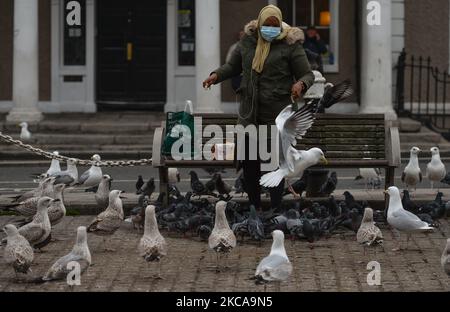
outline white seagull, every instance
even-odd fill
[[[46,176],[50,176],[53,175],[53,174],[61,171],[60,162],[60,161],[56,159],[52,159],[51,162],[49,169],[46,172]],[[51,152],[55,155],[59,155],[59,153],[60,152],[56,151]]]
[[[418,155],[421,150],[417,147],[412,147],[410,151],[410,158],[408,163],[404,169],[404,170],[401,177],[402,182],[405,183],[408,190],[410,186],[415,188],[416,190],[416,185],[421,182],[422,182],[422,174],[419,165]]]
[[[279,169],[275,171],[263,175],[260,180],[261,185],[267,187],[276,187],[285,177],[287,179],[296,177],[301,178],[305,169],[320,162],[327,164],[323,151],[318,148],[312,148],[308,150],[298,150],[293,147],[297,144],[297,139],[301,139],[312,125],[314,121],[313,112],[313,105],[304,105],[297,111],[293,111],[291,104],[281,111],[275,120],[280,142],[279,147]],[[292,189],[288,183],[290,192]]]
[[[435,182],[439,182],[446,177],[446,170],[445,166],[441,160],[440,158],[439,149],[438,147],[431,147],[430,150],[432,155],[431,160],[427,165],[426,169],[426,173],[427,177],[430,181],[431,185],[432,190]]]
[[[209,248],[214,250],[216,253],[216,270],[219,271],[220,270],[219,263],[219,254],[226,254],[230,252],[236,245],[236,238],[233,232],[230,228],[225,214],[225,211],[227,203],[224,201],[218,201],[215,208],[215,220],[214,227],[208,239]]]
[[[18,125],[21,127],[20,138],[20,140],[26,142],[31,140],[31,133],[28,129],[28,123],[26,122],[22,122]]]
[[[157,278],[161,278],[161,260],[167,253],[167,245],[164,237],[160,234],[155,214],[155,206],[151,205],[147,205],[145,213],[145,220],[144,233],[141,239],[138,247],[139,251],[139,255],[144,258],[148,262],[153,262],[155,261],[159,263],[159,268]]]
[[[94,164],[92,164],[90,168],[83,173],[78,180],[77,186],[78,185],[85,187],[93,187],[97,186],[101,182],[102,176],[102,169],[98,166]],[[101,157],[98,154],[94,154],[91,158],[91,160],[97,162],[101,161]]]
[[[272,232],[273,241],[270,253],[269,255],[262,259],[258,266],[255,273],[256,283],[264,283],[264,287],[267,288],[265,283],[270,282],[277,282],[279,283],[288,279],[292,272],[293,268],[291,263],[286,253],[284,245],[284,234],[281,230],[276,230]]]
[[[53,173],[51,176],[56,178],[55,184],[65,183],[68,187],[69,186],[76,184],[78,181],[78,171],[76,165],[76,160],[72,158],[70,158],[67,162],[67,166],[66,170]]]
[[[387,221],[392,227],[401,232],[405,232],[407,235],[407,239],[406,248],[408,247],[408,243],[412,233],[423,232],[429,232],[435,230],[429,224],[423,221],[416,215],[404,209],[401,200],[399,191],[397,187],[391,186],[385,191],[389,196],[389,201],[387,215]]]
[[[70,253],[58,259],[50,268],[45,274],[42,278],[42,281],[46,281],[66,279],[67,275],[74,269],[68,264],[71,262],[77,262],[80,267],[80,274],[86,271],[91,264],[91,254],[87,242],[87,238],[86,227],[80,225],[77,229],[77,234],[76,241],[74,246]]]

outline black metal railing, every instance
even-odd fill
[[[397,72],[395,101],[396,111],[399,116],[407,116],[420,121],[426,126],[443,133],[450,131],[450,103],[447,103],[447,85],[450,84],[450,78],[446,69],[443,73],[436,66],[432,66],[430,57],[424,58],[421,56],[417,58],[413,54],[408,58],[404,49],[398,57],[398,62],[395,68]]]

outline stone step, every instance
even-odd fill
[[[146,134],[73,134],[58,134],[50,133],[52,134],[38,133],[33,135],[30,141],[25,143],[35,145],[50,145],[73,144],[92,146],[121,144],[132,145],[136,144],[139,145],[151,145],[153,141],[153,131],[149,130]],[[15,139],[19,139],[19,134],[10,135]],[[7,145],[7,142],[0,140],[0,145]]]
[[[416,133],[421,131],[422,126],[421,122],[408,118],[398,118],[398,123],[399,131],[405,133]]]
[[[445,141],[440,134],[432,131],[424,127],[422,127],[420,131],[421,132],[401,132],[400,135],[400,141],[402,144],[409,143],[424,142],[435,143],[439,143],[443,140]]]

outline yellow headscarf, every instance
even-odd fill
[[[263,39],[260,33],[261,26],[263,25],[267,18],[273,16],[277,18],[281,27],[282,27],[280,35],[276,39],[280,40],[286,37],[288,31],[288,27],[283,27],[282,22],[282,14],[279,8],[273,5],[268,5],[261,9],[258,18],[257,25],[258,33],[258,37],[256,49],[254,59],[253,57],[252,67],[256,72],[261,73],[263,69],[265,61],[270,51],[271,43]]]

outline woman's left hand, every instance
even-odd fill
[[[291,94],[293,98],[300,98],[301,95],[303,90],[303,83],[300,81],[296,82],[298,83],[293,84],[292,88],[291,89]]]

